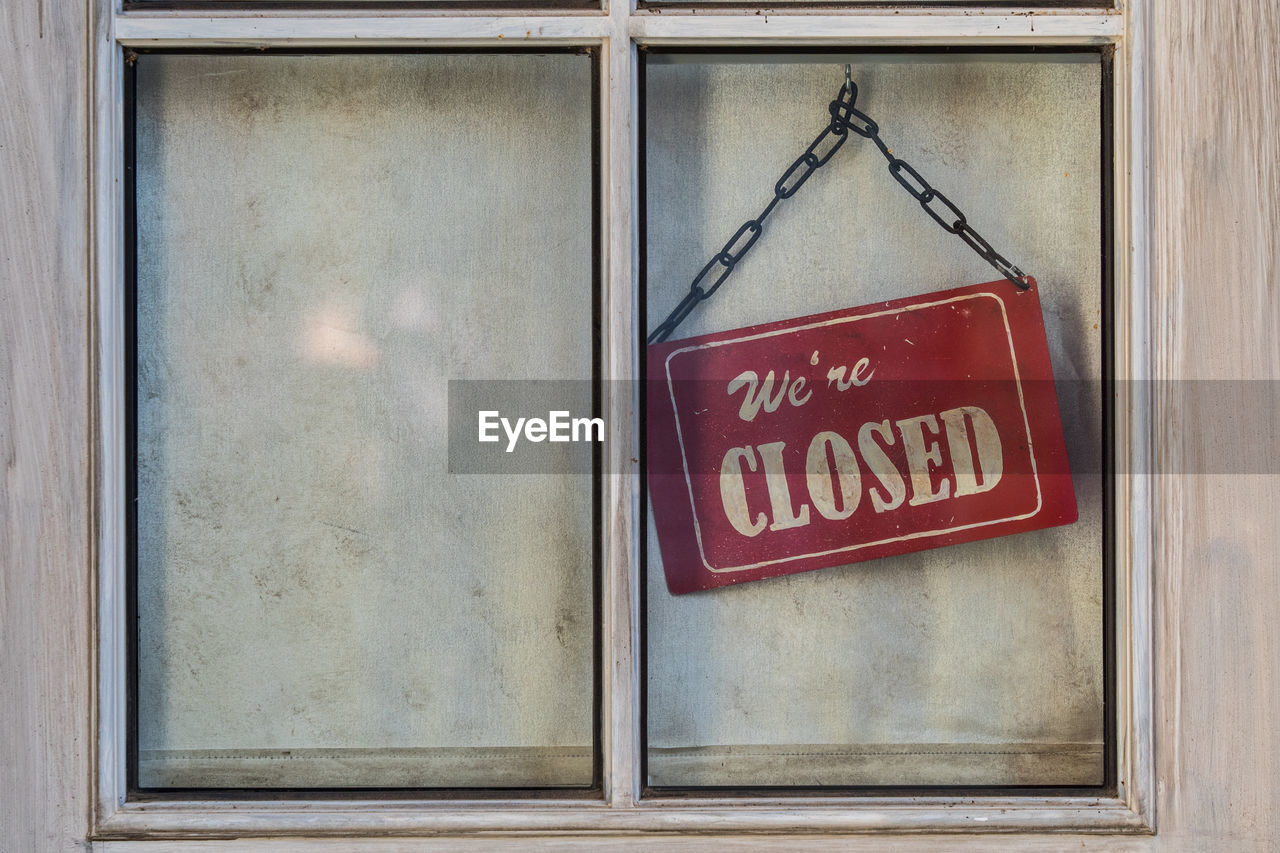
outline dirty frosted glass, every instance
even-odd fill
[[[143,55],[137,61],[137,545],[139,785],[144,786],[589,786],[593,772],[593,516],[589,476],[452,476],[446,458],[447,379],[592,377],[591,59],[582,55],[379,55]]]
[[[1081,518],[1073,525],[679,596],[668,593],[650,515],[647,582],[647,700],[648,782],[653,785],[1097,785],[1103,782],[1103,518],[1101,468],[1101,71],[1098,54],[858,56],[650,56],[646,66],[647,298],[649,329],[659,324],[709,257],[772,196],[773,183],[821,130],[849,60],[860,91],[858,106],[878,121],[886,143],[957,203],[989,242],[1038,280]],[[679,338],[989,281],[998,275],[958,240],[938,227],[892,179],[872,143],[856,137],[773,214],[748,259],[675,333]]]
[[[745,2],[741,0],[648,0],[638,5],[660,7],[756,7],[775,8],[789,6],[808,6],[899,7],[915,7],[914,11],[922,8],[955,6],[972,7],[996,7],[995,12],[1001,7],[1035,8],[1069,8],[1073,7],[1110,8],[1115,4],[1111,2],[1099,2],[1095,0],[1033,0],[1026,2],[1019,0],[929,0],[925,2],[918,0],[833,0],[829,3],[816,4],[811,0],[770,0],[766,2]]]

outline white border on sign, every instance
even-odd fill
[[[982,292],[896,309],[892,309],[854,317],[839,318],[800,326],[682,348],[671,352],[664,362],[684,471],[700,558],[705,568],[714,573],[738,572],[801,559],[824,556],[892,543],[948,534],[969,529],[1031,518],[1043,508],[1043,499],[1028,418],[1011,330],[1003,300],[993,292]],[[1024,419],[1031,470],[1036,488],[1036,506],[1029,513],[928,531],[919,531],[905,535],[816,552],[779,558],[737,567],[715,568],[711,566],[705,554],[692,485],[681,429],[670,366],[673,359],[680,354],[790,333],[940,306],[988,296],[999,306],[1006,331],[1017,392]]]

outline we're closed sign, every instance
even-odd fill
[[[680,593],[1071,523],[1077,513],[1036,285],[1023,292],[1005,280],[657,345],[648,349],[648,483],[668,587]]]

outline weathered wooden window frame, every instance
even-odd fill
[[[1158,354],[1147,330],[1151,300],[1146,277],[1145,207],[1144,0],[1131,0],[1112,9],[848,8],[650,10],[625,0],[597,10],[529,15],[436,9],[369,14],[357,10],[259,11],[250,9],[122,10],[118,0],[95,0],[93,72],[93,265],[97,336],[96,528],[97,534],[95,839],[123,839],[325,835],[361,836],[491,833],[767,832],[844,833],[953,831],[1147,833],[1154,831],[1152,700],[1153,492],[1140,472],[1151,471],[1153,421],[1141,380],[1152,378]],[[638,372],[636,183],[638,47],[646,45],[735,47],[947,45],[1110,45],[1113,49],[1113,259],[1115,495],[1115,671],[1116,795],[1105,797],[964,795],[779,798],[643,796],[637,655],[639,498],[637,401],[629,395],[610,395],[603,404],[612,433],[604,494],[602,690],[603,795],[595,799],[435,800],[319,798],[278,800],[129,800],[126,786],[127,726],[124,327],[123,69],[128,48],[592,46],[600,49],[604,379],[630,380]]]

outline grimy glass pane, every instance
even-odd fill
[[[1104,779],[1103,517],[1101,467],[1101,69],[1098,54],[912,55],[680,57],[651,55],[646,66],[647,298],[649,329],[659,324],[709,257],[772,197],[774,182],[830,119],[826,108],[844,81],[844,62],[852,62],[859,107],[877,120],[886,143],[957,204],[983,237],[1038,280],[1080,515],[1072,525],[678,596],[668,593],[651,514],[647,583],[648,782],[653,785],[1097,785]],[[943,231],[889,175],[884,159],[868,140],[855,137],[769,218],[761,238],[727,283],[686,320],[674,337],[686,337],[994,280],[998,275],[954,236]]]
[[[446,10],[559,9],[601,9],[601,4],[592,0],[295,0],[206,0],[124,0],[123,9],[152,11],[170,9],[224,10],[230,12],[248,8],[268,9],[295,8],[389,10],[411,12],[421,10],[439,11]]]
[[[589,786],[593,773],[593,530],[590,476],[455,476],[446,467],[448,379],[592,378],[592,134],[591,57],[564,55],[142,55],[137,62],[137,547],[139,784],[144,787]]]
[[[1115,4],[1104,0],[1031,0],[1027,3],[1022,0],[941,0],[929,0],[925,3],[918,0],[833,0],[817,4],[814,0],[770,0],[766,2],[745,2],[741,0],[645,0],[640,6],[663,6],[686,7],[711,6],[728,7],[765,7],[772,8],[791,5],[816,6],[893,7],[942,7],[953,6],[976,7],[1057,8],[1084,7],[1089,8],[1110,8]],[[143,0],[141,6],[153,0]]]

